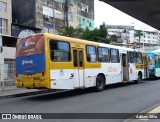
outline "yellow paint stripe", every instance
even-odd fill
[[[160,104],[155,105],[150,108],[139,113],[141,114],[142,112],[142,114],[146,112],[145,111],[149,110],[149,109],[153,108],[155,109],[153,109],[150,111],[146,113],[146,115],[151,114],[156,115],[160,113],[160,106],[156,107],[158,105]],[[122,122],[140,122],[149,121],[149,119],[131,119],[134,117],[136,116],[134,116]],[[155,106],[156,108],[154,108]]]
[[[148,113],[148,114],[152,114],[155,115],[160,113],[160,106],[158,106],[158,107],[149,112]],[[141,120],[148,121],[150,119],[139,119]]]
[[[160,106],[156,108],[149,112],[149,113],[153,113],[157,114],[160,113]]]

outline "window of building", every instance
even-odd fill
[[[49,7],[45,6],[43,6],[43,14],[49,17],[53,17],[53,9]]]
[[[89,27],[92,27],[92,23],[89,23]]]
[[[3,12],[7,12],[7,3],[2,1],[0,1],[0,11]]]
[[[57,41],[54,40],[50,40],[50,50],[51,60],[55,62],[70,62],[71,60],[71,54],[70,47],[69,43],[65,42]]]
[[[54,9],[54,17],[58,19],[63,20],[64,18],[64,14],[60,11]]]
[[[89,13],[88,12],[88,5],[87,5],[83,3],[81,3],[81,11]]]
[[[110,62],[110,56],[109,49],[104,47],[99,47],[98,50],[98,61],[101,62]]]
[[[141,53],[137,53],[137,63],[142,64],[142,54]]]
[[[47,28],[51,29],[55,29],[55,26],[51,24],[45,23],[44,22],[44,27]]]
[[[73,13],[72,12],[68,12],[68,21],[72,21],[73,19]]]
[[[87,24],[86,23],[86,21],[84,17],[83,19],[83,25]]]
[[[116,49],[111,49],[111,62],[114,63],[119,63],[120,62],[119,55],[119,51]]]
[[[8,30],[8,20],[6,19],[0,18],[0,33],[7,34]]]
[[[87,57],[87,61],[90,62],[97,62],[97,54],[96,56],[97,52],[96,54],[97,50],[96,52],[96,47],[92,46],[87,46],[86,49]]]
[[[60,3],[63,3],[65,1],[63,0],[53,0]]]
[[[75,1],[71,0],[67,0],[67,3],[73,5],[73,2]]]

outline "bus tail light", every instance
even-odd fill
[[[18,77],[18,74],[16,72],[16,77]]]

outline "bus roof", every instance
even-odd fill
[[[144,51],[129,48],[117,46],[103,43],[96,42],[80,39],[68,37],[57,35],[52,34],[44,33],[44,36],[48,37],[46,38],[51,38],[52,39],[53,38],[59,40],[64,40],[69,41],[75,43],[81,43],[82,44],[83,43],[87,45],[93,45],[98,46],[101,45],[99,44],[104,45],[104,47],[114,48],[122,50],[131,51],[138,52],[142,52]]]

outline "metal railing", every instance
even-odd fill
[[[1,70],[0,71],[0,81],[1,79],[0,83],[0,87],[1,91],[4,91],[6,87],[11,87],[15,86],[16,75],[15,66],[15,60],[11,59],[5,59],[4,62],[1,60],[0,65]]]

